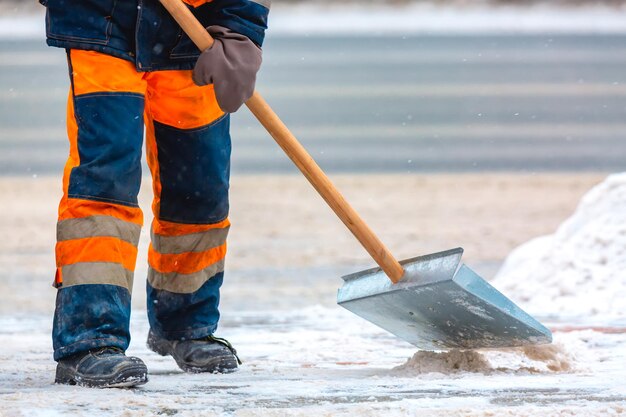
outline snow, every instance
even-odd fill
[[[133,390],[99,390],[52,385],[54,364],[50,359],[49,344],[50,316],[0,317],[0,361],[4,369],[0,381],[0,415],[145,416],[163,415],[202,416],[277,416],[417,415],[431,416],[476,415],[575,415],[602,416],[623,414],[626,391],[622,382],[626,376],[626,334],[606,334],[589,330],[555,333],[556,347],[524,351],[516,350],[444,353],[420,352],[414,355],[414,348],[337,307],[312,306],[291,311],[226,312],[220,333],[237,347],[245,364],[239,371],[229,375],[184,374],[171,359],[151,353],[143,346],[148,327],[144,311],[135,311],[132,321],[133,341],[128,353],[142,357],[150,368],[149,384]]]
[[[534,239],[513,251],[494,280],[494,285],[533,313],[544,316],[577,318],[604,317],[617,319],[626,317],[626,172],[610,176],[584,196],[574,214],[562,224],[554,234]]]
[[[576,346],[574,342],[570,340],[567,347],[562,341],[548,345],[530,346],[513,349],[502,349],[486,351],[471,350],[465,351],[456,349],[444,352],[418,351],[404,364],[393,369],[403,375],[411,375],[415,376],[434,373],[444,375],[452,375],[465,372],[491,374],[500,373],[522,374],[530,373],[568,372],[573,371],[580,365],[577,358],[585,351],[584,347]]]
[[[188,375],[179,370],[173,360],[150,352],[144,345],[148,330],[142,287],[146,260],[137,274],[131,322],[132,343],[128,352],[147,361],[150,383],[134,390],[98,390],[55,385],[50,336],[54,295],[49,275],[54,237],[54,211],[58,178],[0,179],[0,189],[7,198],[0,224],[2,233],[15,239],[0,241],[0,265],[8,272],[0,306],[0,416],[224,416],[228,417],[285,416],[520,416],[618,416],[626,414],[626,324],[620,316],[598,314],[584,319],[558,316],[542,321],[554,331],[555,344],[512,349],[436,352],[421,351],[333,304],[341,268],[353,269],[364,256],[351,239],[337,238],[339,226],[298,176],[236,178],[233,182],[233,232],[229,276],[224,289],[222,319],[218,335],[232,341],[245,363],[238,372],[228,375]],[[475,176],[367,176],[339,178],[339,184],[372,219],[391,209],[372,197],[380,189],[388,190],[393,202],[403,197],[408,205],[393,206],[387,222],[376,226],[407,246],[400,249],[415,252],[416,242],[423,247],[436,234],[446,246],[460,234],[485,246],[467,251],[474,255],[491,256],[535,234],[551,231],[574,209],[583,191],[603,180],[599,176],[552,175],[508,176],[499,174]],[[623,201],[623,174],[611,177],[584,198],[573,221],[562,225],[575,237],[593,221],[615,217],[616,226],[623,218],[617,208]],[[451,196],[469,203],[438,218],[435,214],[450,209]],[[532,276],[526,283],[550,288],[558,282]],[[532,298],[518,301],[525,310],[539,307]],[[502,231],[483,240],[487,225]],[[423,242],[406,234],[406,229],[419,230]],[[340,266],[322,268],[322,258]],[[278,206],[274,202],[287,195],[289,200]],[[147,243],[147,232],[142,237],[142,254]],[[424,192],[432,198],[420,206]],[[604,302],[609,303],[614,294],[606,292]],[[141,195],[144,208],[148,206],[147,195]],[[593,246],[591,251],[605,250],[607,246]],[[515,298],[516,287],[505,294]],[[408,219],[401,226],[396,218]]]
[[[626,7],[593,6],[565,7],[542,5],[532,7],[509,6],[491,7],[483,5],[465,6],[461,7],[428,3],[410,3],[402,6],[361,5],[316,5],[312,4],[294,5],[279,4],[274,6],[270,15],[270,36],[281,35],[323,35],[327,34],[364,35],[384,35],[388,34],[405,35],[413,34],[532,33],[626,33]],[[18,12],[0,16],[0,39],[44,38],[43,6],[38,12],[25,14]]]

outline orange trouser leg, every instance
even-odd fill
[[[129,341],[128,328],[130,300],[139,236],[144,217],[136,201],[141,179],[141,160],[146,82],[143,74],[137,73],[131,63],[96,52],[72,50],[68,53],[71,84],[67,115],[68,136],[70,143],[70,154],[64,170],[63,183],[64,194],[60,203],[56,251],[57,268],[56,283],[58,289],[53,336],[56,359],[101,346],[116,346],[126,350]]]
[[[216,102],[212,86],[199,87],[192,83],[191,71],[162,71],[148,74],[146,78],[148,83],[146,122],[148,161],[153,177],[154,196],[153,209],[155,217],[152,226],[152,242],[149,250],[148,311],[152,330],[159,336],[169,339],[202,338],[215,332],[219,318],[219,291],[223,278],[226,240],[230,224],[228,220],[228,191],[230,160],[229,116],[222,112]]]

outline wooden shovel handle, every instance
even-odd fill
[[[390,279],[394,283],[399,282],[404,274],[403,268],[390,252],[358,214],[345,199],[309,154],[256,90],[253,95],[245,104],[299,169],[337,215],[359,241]],[[159,0],[201,51],[212,46],[214,40],[181,0]]]

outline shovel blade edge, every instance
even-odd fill
[[[393,284],[379,268],[372,269],[344,277],[345,284],[338,291],[338,304],[357,315],[421,349],[435,350],[460,349],[498,348],[550,343],[553,338],[549,330],[503,295],[468,267],[460,263],[463,250],[459,248],[400,262],[405,269],[405,277],[397,284]]]

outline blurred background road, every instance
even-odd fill
[[[366,173],[475,172],[487,171],[532,172],[574,171],[613,172],[626,168],[626,35],[466,35],[354,37],[338,36],[271,36],[271,31],[265,46],[265,62],[257,87],[318,161],[329,172]],[[67,153],[64,123],[65,104],[68,84],[64,51],[46,47],[42,40],[0,40],[0,175],[44,175],[60,173]],[[233,171],[237,173],[295,173],[293,166],[246,110],[233,116]]]

